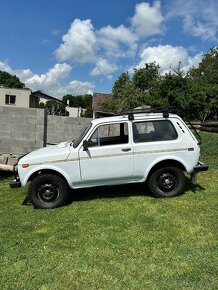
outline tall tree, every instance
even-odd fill
[[[202,60],[197,68],[191,68],[189,72],[190,77],[201,82],[203,82],[209,84],[213,84],[218,85],[218,47],[213,47],[205,54],[204,55]]]
[[[131,82],[128,72],[123,72],[125,73],[121,73],[121,74],[117,80],[115,82],[112,89],[112,95],[117,98],[122,98],[125,90],[126,90],[126,88]]]
[[[201,92],[201,95],[204,95],[203,107],[201,111],[202,111],[203,115],[203,120],[209,119],[213,120],[217,120],[218,115],[217,110],[218,112],[218,47],[213,47],[204,55],[201,62],[197,68],[191,68],[189,72],[189,76],[192,81],[198,87],[198,91]],[[195,99],[198,101],[198,98]]]
[[[159,72],[159,66],[154,62],[147,64],[143,68],[135,69],[131,79],[128,72],[121,73],[119,77],[115,82],[112,90],[113,98],[111,101],[106,103],[102,105],[102,110],[107,111],[113,112],[117,112],[125,110],[133,109],[140,106],[149,105],[151,101],[149,92],[153,87],[160,77]]]
[[[158,81],[160,77],[159,70],[160,67],[154,62],[150,62],[152,63],[146,63],[144,67],[143,68],[135,69],[134,68],[134,73],[132,79],[133,84],[136,89],[139,93],[143,93],[152,89],[157,81]]]
[[[14,88],[25,88],[25,84],[20,81],[19,79],[16,75],[12,75],[9,73],[4,71],[0,71],[0,85],[1,85],[5,87]]]

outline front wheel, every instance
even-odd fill
[[[148,181],[148,185],[150,190],[154,196],[159,197],[172,197],[177,196],[181,194],[184,188],[185,183],[185,179],[183,171],[180,168],[176,167],[166,167],[158,169],[151,174]]]
[[[34,206],[35,208],[48,209],[62,206],[66,203],[68,196],[68,192],[69,190],[68,185],[64,179],[54,174],[41,174],[43,175],[39,175],[32,180],[29,187],[28,192],[29,198],[31,202]]]

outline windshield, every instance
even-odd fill
[[[81,134],[78,138],[73,141],[73,148],[76,148],[80,143],[84,137],[90,129],[92,125],[92,123],[90,123],[87,127]]]

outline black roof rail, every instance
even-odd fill
[[[169,113],[178,113],[179,111],[180,110],[174,107],[165,108],[159,107],[150,107],[152,108],[139,109],[124,111],[121,112],[117,114],[117,116],[128,115],[128,119],[130,120],[134,120],[134,116],[135,114],[150,113],[162,113],[164,118],[168,118],[169,117]]]

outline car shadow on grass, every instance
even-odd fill
[[[129,184],[112,186],[105,186],[88,188],[72,190],[70,192],[69,202],[68,204],[75,202],[97,199],[112,198],[124,198],[138,196],[146,196],[152,198],[156,198],[149,190],[149,189],[146,183],[137,183],[133,184]],[[201,191],[206,189],[199,184],[195,185],[191,183],[190,178],[186,177],[185,178],[185,188],[183,192],[179,195],[181,196],[185,194],[189,191],[195,192],[200,190]]]
[[[185,185],[184,195],[186,191],[190,191],[194,192],[199,191],[204,191],[205,189],[205,188],[201,186],[201,185],[197,183],[198,184],[193,184],[190,179],[191,178],[185,177],[185,181],[186,187]]]
[[[73,202],[79,201],[83,201],[96,199],[100,199],[109,198],[109,199],[116,198],[124,198],[136,196],[148,196],[153,197],[152,195],[147,188],[145,184],[140,184],[136,183],[138,184],[119,185],[109,186],[103,186],[87,188],[70,190],[69,203],[70,204]]]

